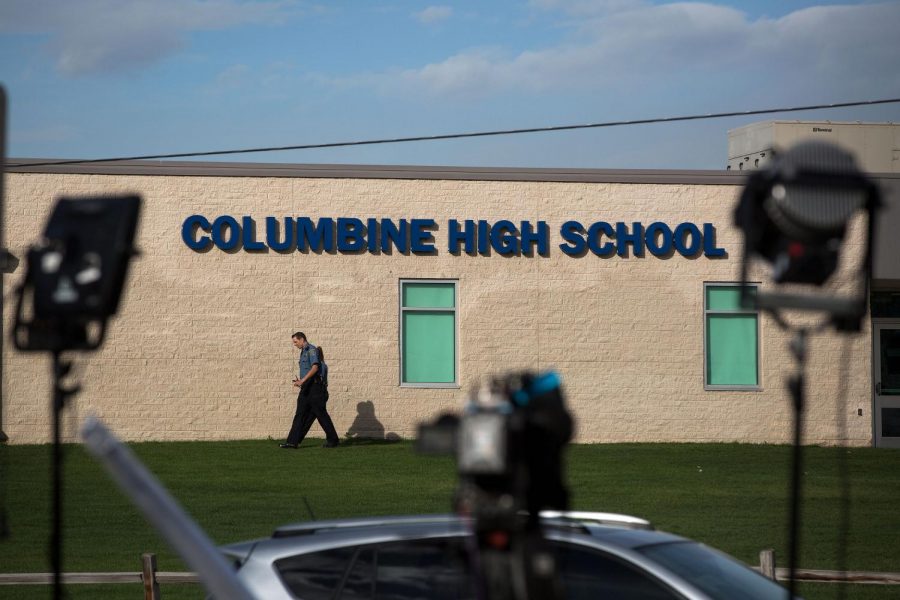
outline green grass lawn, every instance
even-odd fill
[[[280,450],[273,441],[138,443],[131,447],[218,544],[266,536],[278,525],[310,519],[306,502],[318,518],[448,511],[456,478],[451,459],[414,455],[410,442],[354,442],[333,450],[320,449],[321,440],[311,439],[297,451]],[[571,446],[568,451],[568,476],[574,509],[621,512],[648,518],[659,528],[696,539],[726,551],[749,564],[757,564],[760,549],[774,547],[779,566],[787,566],[787,483],[790,448],[786,446],[721,444],[616,444]],[[850,533],[846,545],[846,565],[850,570],[900,571],[900,509],[900,450],[807,448],[801,567],[832,570],[839,566],[840,457],[845,458],[851,485]],[[142,552],[157,552],[160,571],[187,570],[80,446],[66,446],[64,571],[138,571]],[[0,542],[0,572],[48,572],[50,445],[0,447],[0,470],[9,523],[9,537]],[[68,586],[69,598],[138,598],[141,586]],[[900,586],[856,586],[848,588],[847,598],[883,599],[900,597]],[[0,587],[1,598],[47,598],[50,586]],[[809,583],[800,590],[809,599],[837,598],[838,585]],[[203,598],[198,586],[163,586],[164,598]]]

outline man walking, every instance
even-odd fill
[[[325,448],[332,448],[338,446],[339,438],[326,408],[326,398],[321,366],[315,346],[309,343],[303,332],[295,332],[292,337],[292,344],[300,350],[298,377],[294,378],[293,385],[299,388],[296,410],[286,442],[279,445],[281,448],[296,449],[305,437],[314,420],[318,420],[326,436]]]

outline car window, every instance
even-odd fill
[[[462,538],[434,538],[436,539],[404,541],[378,545],[375,549],[375,589],[374,600],[466,600],[475,597],[461,545]]]
[[[276,561],[275,566],[285,585],[294,596],[306,600],[412,600],[469,600],[475,598],[472,580],[468,574],[461,538],[437,538],[421,540],[409,540],[364,546],[333,549],[290,557]]]
[[[374,597],[375,583],[375,549],[372,547],[360,548],[352,567],[348,572],[340,596],[340,600],[370,600]]]
[[[435,538],[420,540],[407,540],[356,547],[347,547],[300,555],[275,561],[275,567],[292,595],[305,600],[468,600],[476,597],[462,538]],[[675,600],[681,597],[650,576],[617,558],[593,549],[565,543],[553,543],[567,600],[592,600],[597,597],[620,600]]]
[[[350,565],[350,559],[355,555],[355,548],[347,547],[299,555],[278,560],[274,563],[276,570],[287,588],[294,595],[305,600],[331,600],[347,569]]]
[[[559,572],[562,577],[566,600],[592,600],[598,598],[606,598],[620,600],[679,600],[681,596],[668,588],[650,575],[640,571],[620,559],[598,551],[571,544],[554,543]]]
[[[784,596],[786,589],[726,555],[695,542],[675,542],[638,548],[638,551],[680,576],[715,599],[728,600],[759,600]]]

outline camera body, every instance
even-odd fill
[[[519,372],[495,378],[473,393],[461,417],[443,414],[435,423],[420,426],[416,450],[429,454],[452,454],[456,456],[459,481],[454,500],[455,512],[471,519],[484,590],[488,597],[506,599],[554,599],[563,597],[553,554],[546,546],[541,531],[539,513],[543,509],[568,510],[569,494],[563,480],[563,451],[573,434],[573,420],[565,405],[559,376],[553,371],[544,373]]]

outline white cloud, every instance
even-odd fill
[[[243,87],[247,84],[248,76],[252,71],[246,64],[236,64],[230,66],[218,74],[215,80],[215,84],[218,89],[230,89]]]
[[[56,59],[57,68],[64,74],[72,76],[104,72],[130,70],[158,62],[186,45],[186,34],[193,31],[226,29],[246,24],[273,24],[282,22],[300,10],[295,0],[278,0],[259,2],[236,0],[82,0],[75,2],[61,2],[57,0],[7,0],[0,4],[0,31],[50,34],[48,49]]]
[[[419,12],[415,13],[415,17],[421,22],[425,24],[432,24],[449,19],[452,15],[452,8],[448,6],[430,6]]]
[[[241,63],[232,64],[218,72],[214,78],[198,87],[207,96],[238,96],[251,103],[257,101],[264,102],[276,100],[289,101],[293,92],[299,88],[307,88],[317,83],[315,77],[306,74],[295,64],[283,61],[279,61],[256,67]]]
[[[775,19],[763,18],[751,20],[740,10],[708,3],[684,2],[654,5],[635,0],[535,0],[534,6],[563,12],[566,18],[578,15],[570,21],[567,39],[554,46],[525,50],[515,54],[498,50],[470,49],[419,68],[359,76],[357,83],[375,86],[384,92],[433,94],[484,95],[503,92],[590,89],[613,85],[651,84],[663,79],[731,73],[802,88],[814,80],[816,88],[839,96],[856,98],[861,80],[889,94],[900,86],[895,57],[900,56],[900,38],[895,31],[900,19],[900,3],[812,7]]]
[[[647,4],[645,0],[530,0],[529,5],[542,10],[558,10],[573,15],[595,15],[638,8]]]

